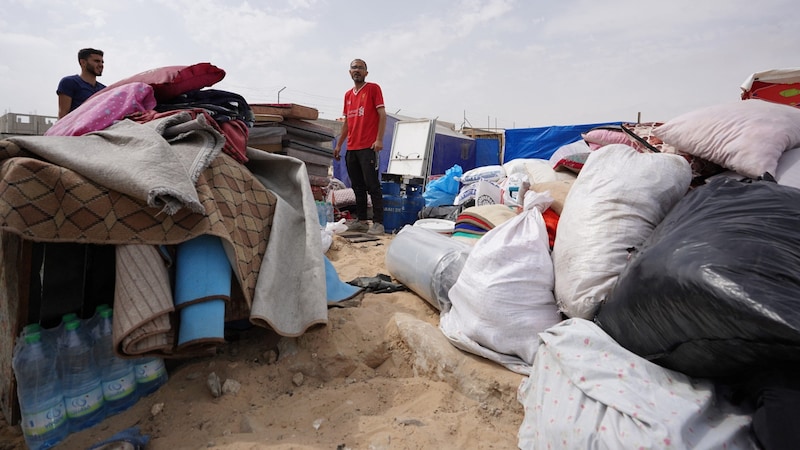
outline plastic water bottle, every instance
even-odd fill
[[[44,336],[42,327],[37,323],[31,323],[24,327],[14,345],[13,354],[16,354],[25,343],[25,338],[26,336],[35,332],[40,332],[38,333],[43,334],[39,337],[44,341]]]
[[[17,391],[21,414],[21,426],[27,446],[32,450],[49,449],[65,438],[69,432],[64,402],[61,393],[57,371],[55,353],[52,346],[42,340],[41,330],[26,329],[23,340],[12,358],[12,365],[17,381]]]
[[[325,227],[327,224],[327,214],[325,204],[323,201],[315,200],[315,207],[316,205],[318,219],[321,227]]]
[[[93,347],[94,353],[101,375],[103,395],[106,406],[106,414],[110,415],[118,413],[127,409],[138,401],[138,393],[133,361],[128,359],[123,359],[117,356],[114,351],[112,318],[113,310],[107,307],[99,310],[99,314],[95,329],[96,337]]]
[[[112,308],[107,304],[102,304],[97,306],[94,313],[92,317],[87,320],[85,324],[86,330],[95,342],[99,337],[99,326],[102,319],[101,312],[105,310],[109,310]]]
[[[145,357],[135,361],[135,371],[140,397],[146,396],[154,392],[167,382],[168,378],[168,373],[164,362],[162,358],[154,357]]]
[[[70,432],[75,432],[91,427],[104,419],[106,413],[101,379],[97,365],[94,357],[91,338],[81,326],[81,321],[76,319],[70,321],[65,324],[64,332],[59,345],[58,364],[58,369]]]
[[[61,340],[65,331],[65,324],[71,321],[80,320],[76,313],[72,313],[68,313],[63,315],[61,321],[58,326],[49,329],[45,329],[43,335],[43,340],[49,342],[54,348],[58,348]]]
[[[30,334],[34,332],[40,332],[43,330],[40,324],[36,323],[32,323],[25,326],[22,331],[22,337],[24,338],[25,335]]]

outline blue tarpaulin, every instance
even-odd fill
[[[431,170],[430,175],[443,175],[451,168],[456,165],[460,166],[464,171],[472,169],[476,167],[476,143],[474,139],[444,127],[437,127],[434,139],[434,145],[431,164]]]
[[[500,141],[496,139],[483,139],[479,138],[475,140],[476,144],[476,167],[481,167],[500,164]]]
[[[610,125],[619,125],[623,122],[606,122],[604,123],[543,127],[533,128],[511,129],[505,131],[505,148],[503,156],[503,163],[520,158],[528,158],[549,159],[552,154],[562,146],[583,139],[580,134],[596,127]]]

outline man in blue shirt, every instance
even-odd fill
[[[78,61],[82,72],[78,75],[72,75],[62,78],[57,88],[58,102],[58,118],[61,118],[78,107],[92,95],[106,86],[98,82],[96,78],[102,75],[104,65],[103,56],[103,51],[90,48],[83,48],[78,53]]]

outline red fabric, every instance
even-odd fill
[[[371,147],[377,138],[379,119],[378,108],[385,107],[381,88],[376,83],[366,83],[357,93],[354,88],[345,92],[343,113],[347,119],[348,136],[347,141],[347,149],[359,150]]]
[[[781,104],[785,104],[796,107],[800,107],[800,83],[795,83],[791,84],[772,84],[752,91],[752,98],[755,98]]]
[[[553,169],[556,171],[561,171],[568,170],[579,174],[588,157],[589,153],[577,153],[579,154],[570,155],[560,160],[554,165]]]
[[[552,249],[554,246],[557,228],[560,217],[557,213],[555,213],[550,207],[544,211],[543,216],[545,223],[548,235],[550,248]]]
[[[232,120],[220,123],[213,119],[211,115],[205,110],[201,108],[194,108],[192,109],[179,109],[162,112],[158,112],[154,110],[143,111],[129,116],[128,118],[139,123],[145,123],[160,118],[176,114],[185,111],[190,113],[192,118],[196,118],[198,114],[204,115],[208,123],[210,124],[225,137],[225,142],[222,151],[230,156],[238,162],[243,163],[247,162],[246,151],[246,143],[249,136],[249,129],[243,121],[237,120]]]
[[[222,151],[230,156],[238,162],[245,163],[249,160],[246,156],[246,145],[249,135],[249,129],[243,121],[237,119],[223,122],[219,124],[226,141]]]
[[[109,88],[135,82],[142,82],[152,86],[156,100],[160,102],[171,99],[187,92],[211,86],[222,80],[225,76],[225,71],[209,63],[205,62],[187,66],[168,66],[149,70],[124,79],[112,84]]]

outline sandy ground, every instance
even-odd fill
[[[211,449],[508,449],[517,448],[517,432],[524,414],[515,394],[522,377],[500,366],[453,348],[438,331],[438,311],[410,290],[378,294],[367,292],[344,307],[330,307],[328,325],[314,328],[298,338],[282,338],[263,328],[252,328],[226,333],[227,343],[213,357],[169,362],[170,378],[167,384],[129,409],[89,429],[69,436],[58,448],[85,449],[128,427],[137,426],[151,438],[148,450]],[[336,235],[327,254],[343,281],[385,273],[384,258],[392,236],[384,236],[378,242],[351,243]],[[0,419],[0,450],[25,448],[19,427],[9,425]],[[215,398],[207,381],[212,372],[231,388]]]

